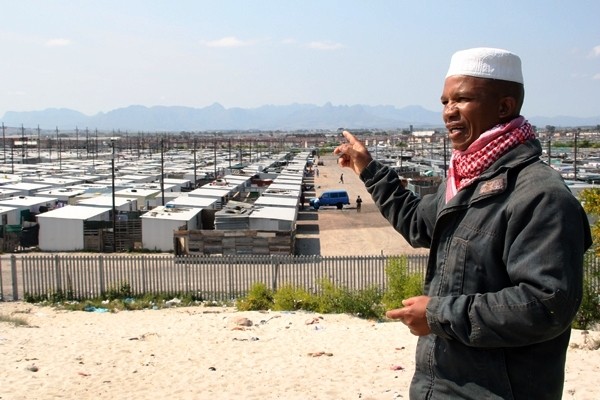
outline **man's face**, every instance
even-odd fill
[[[448,136],[452,143],[454,149],[461,150],[466,150],[481,134],[500,123],[501,113],[501,99],[492,80],[467,76],[450,76],[445,81],[441,101],[444,106],[443,113],[443,119],[448,131]]]

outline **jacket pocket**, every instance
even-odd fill
[[[438,296],[458,295],[463,294],[463,290],[467,255],[468,241],[460,238],[454,237],[448,247],[442,266],[439,271],[439,285],[437,293]]]

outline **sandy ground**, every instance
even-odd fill
[[[408,389],[413,370],[416,339],[398,322],[373,322],[345,315],[323,315],[300,312],[236,312],[232,309],[195,307],[113,313],[69,312],[22,303],[0,303],[0,315],[3,319],[20,318],[28,323],[24,327],[0,321],[0,364],[2,368],[0,399],[20,400],[39,399],[136,399],[159,398],[186,399],[364,399],[408,399]],[[591,350],[586,343],[600,340],[600,331],[586,335],[574,330],[568,356],[564,399],[600,399],[600,388],[595,384],[600,370],[600,350]]]
[[[414,366],[415,337],[400,323],[367,321],[347,315],[323,315],[301,312],[237,312],[231,308],[201,307],[110,313],[88,312],[69,312],[18,302],[0,303],[0,399],[136,399],[159,398],[186,399],[356,399],[371,400],[408,399],[408,389]],[[375,208],[359,180],[350,170],[344,170],[344,184],[338,183],[342,169],[337,166],[333,157],[323,157],[324,164],[315,183],[315,194],[329,188],[345,187],[353,200],[360,194],[364,201],[360,214],[354,204],[342,210],[331,208],[301,211],[298,229],[299,245],[307,253],[327,255],[351,255],[427,253],[423,250],[413,250],[388,224]],[[600,341],[600,332],[584,332],[574,330],[567,362],[564,399],[600,399],[600,389],[595,381],[600,371],[600,352],[593,344]],[[23,321],[25,325],[15,325],[14,321]]]

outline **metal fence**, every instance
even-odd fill
[[[375,286],[385,289],[386,283],[385,266],[402,256],[326,257],[318,256],[255,256],[184,256],[162,255],[32,255],[17,257],[2,258],[0,279],[1,299],[8,300],[39,299],[59,294],[75,299],[86,299],[98,297],[111,291],[118,291],[126,285],[132,295],[153,294],[191,294],[203,299],[223,301],[245,295],[255,283],[263,283],[274,290],[286,284],[314,291],[320,280],[325,279],[351,290],[357,290]],[[416,273],[425,274],[427,256],[404,256],[409,270]]]
[[[374,286],[386,290],[386,268],[392,261],[405,260],[409,272],[424,276],[427,263],[427,255],[326,257],[318,256],[194,256],[148,255],[31,255],[18,256],[11,255],[0,260],[0,300],[45,299],[61,293],[65,297],[81,300],[99,297],[111,291],[119,292],[125,286],[132,295],[155,294],[169,295],[188,294],[207,300],[225,301],[245,295],[255,283],[263,283],[274,290],[285,285],[316,291],[321,280],[326,279],[338,286],[354,291]],[[600,260],[590,253],[586,257],[586,275],[595,291],[599,293]]]

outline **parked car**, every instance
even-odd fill
[[[350,203],[348,193],[344,190],[328,190],[324,192],[317,198],[312,198],[309,202],[310,206],[317,210],[322,206],[335,206],[339,209],[343,209],[343,205],[349,205]]]

